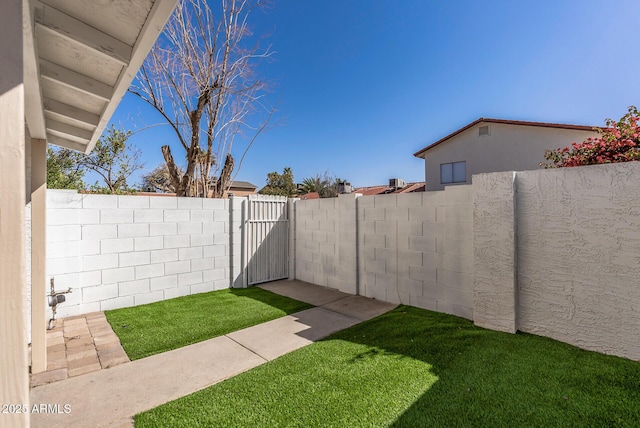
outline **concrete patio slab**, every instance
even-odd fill
[[[206,341],[118,366],[31,389],[31,403],[60,404],[59,408],[63,409],[65,404],[69,405],[70,413],[33,414],[31,419],[32,427],[85,427],[124,426],[136,414],[189,394],[266,362],[265,360],[227,337],[223,336]]]
[[[292,351],[301,348],[340,330],[350,327],[360,322],[360,320],[321,308],[312,308],[301,312],[228,334],[229,337],[267,360],[272,360]]]
[[[383,314],[395,308],[398,305],[361,296],[349,296],[342,299],[328,303],[322,306],[323,308],[343,314],[357,319],[360,321],[364,321]]]
[[[350,294],[344,293],[337,290],[296,280],[283,280],[264,284],[257,286],[266,290],[297,300],[317,306],[321,306],[334,301],[350,296]]]

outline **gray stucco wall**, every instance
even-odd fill
[[[474,321],[477,325],[501,331],[515,333],[517,314],[516,310],[517,294],[516,223],[515,179],[516,172],[503,172],[502,173],[482,174],[473,176],[473,247],[475,298],[474,305]]]
[[[640,359],[640,162],[626,163],[517,173],[518,265],[518,329],[564,341],[587,349]]]

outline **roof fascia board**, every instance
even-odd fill
[[[46,135],[45,122],[42,105],[42,95],[39,78],[38,59],[34,36],[34,24],[31,3],[27,0],[23,0],[23,65],[25,88],[25,118],[29,128],[29,132],[32,138],[39,139],[46,139]]]
[[[425,147],[414,154],[415,157],[424,158],[424,153],[434,147],[450,139],[472,127],[480,123],[492,123],[512,125],[527,126],[541,127],[563,129],[587,131],[593,131],[596,127],[581,125],[562,124],[539,122],[521,121],[500,119],[480,118],[475,121],[459,129],[439,140]]]
[[[47,136],[47,142],[58,146],[74,150],[80,152],[86,152],[86,142],[85,144],[64,138],[48,133]]]
[[[483,121],[485,119],[481,118],[463,127],[430,145],[415,153],[414,154],[415,157],[422,157],[421,155],[428,150],[455,136]]]
[[[178,0],[156,0],[153,5],[149,13],[148,17],[132,50],[131,60],[122,72],[114,88],[113,96],[104,111],[92,138],[86,148],[85,153],[89,153],[94,147],[102,132],[137,73],[171,15],[177,4]]]

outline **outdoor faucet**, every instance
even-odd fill
[[[57,305],[66,301],[65,293],[66,294],[73,292],[71,286],[65,291],[55,291],[54,282],[53,276],[50,280],[50,293],[48,296],[48,304],[52,309],[53,316],[49,321],[47,329],[49,330],[53,329],[57,309]]]

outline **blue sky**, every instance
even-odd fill
[[[269,99],[278,106],[274,119],[280,124],[257,138],[236,178],[264,186],[267,173],[292,167],[296,181],[327,171],[358,186],[382,184],[394,176],[410,181],[424,181],[423,161],[412,156],[414,152],[478,118],[486,117],[602,126],[607,116],[618,120],[630,105],[640,106],[639,58],[637,40],[637,24],[640,20],[640,2],[584,0],[491,1],[365,0],[275,0],[272,9],[252,15],[255,34],[271,34],[267,40],[276,53],[271,62],[260,65],[261,76],[273,84]],[[167,127],[155,127],[136,133],[130,140],[143,151],[146,172],[163,162],[160,147],[169,143],[177,161],[185,154]],[[162,120],[133,95],[126,95],[111,121],[128,129],[139,129]],[[236,142],[234,153],[238,158],[244,148],[242,140]]]

